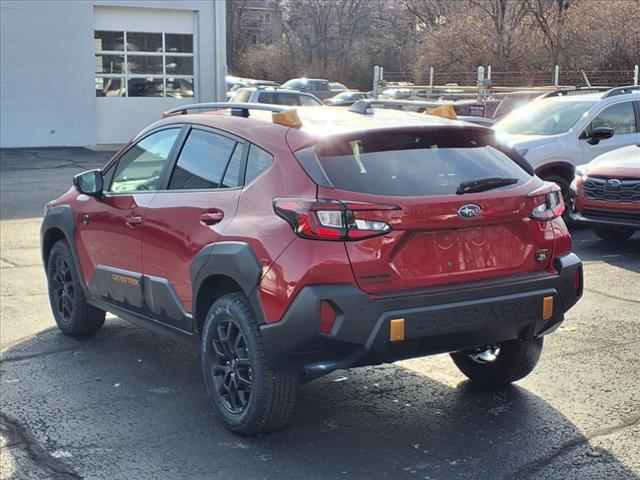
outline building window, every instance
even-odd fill
[[[194,62],[193,35],[168,33],[121,31],[94,31],[95,51],[95,84],[97,97],[166,97],[181,98],[194,96]]]

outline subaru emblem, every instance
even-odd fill
[[[468,219],[477,217],[481,215],[482,211],[481,207],[475,204],[466,204],[459,208],[457,212],[460,217]]]
[[[617,179],[610,179],[608,180],[607,181],[607,187],[615,188],[619,188],[620,187],[622,183],[621,180]]]

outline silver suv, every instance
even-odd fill
[[[560,91],[547,94],[509,113],[494,125],[498,139],[513,147],[527,159],[541,178],[558,183],[567,199],[569,195],[569,187],[573,179],[575,166],[587,163],[601,154],[625,146],[640,143],[640,86],[632,87],[618,87],[603,92],[585,93],[578,91]]]
[[[230,100],[231,103],[260,103],[293,106],[322,106],[323,104],[318,98],[311,94],[294,90],[278,88],[269,88],[253,87],[251,88],[240,88]]]

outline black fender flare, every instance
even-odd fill
[[[201,313],[196,311],[198,294],[205,280],[213,276],[222,275],[233,279],[240,287],[249,300],[260,325],[265,323],[265,317],[260,300],[258,287],[262,274],[262,267],[252,248],[248,243],[236,241],[224,241],[207,245],[201,249],[191,263],[190,272],[193,290],[193,319]]]
[[[41,253],[44,267],[46,273],[49,245],[47,245],[48,239],[48,234],[54,229],[61,231],[70,248],[73,260],[75,270],[85,297],[89,296],[86,284],[82,270],[80,266],[79,258],[76,246],[75,236],[76,230],[76,222],[71,205],[59,205],[51,208],[44,217],[40,231],[40,237]]]

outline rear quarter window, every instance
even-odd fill
[[[517,184],[525,183],[531,176],[486,135],[482,136],[413,133],[387,133],[348,139],[319,146],[316,151],[316,158],[327,178],[335,188],[361,193],[396,196],[454,195],[461,182],[494,177],[517,179]]]
[[[269,153],[257,146],[252,144],[248,154],[245,178],[245,185],[248,185],[270,168],[273,163],[273,156]]]

